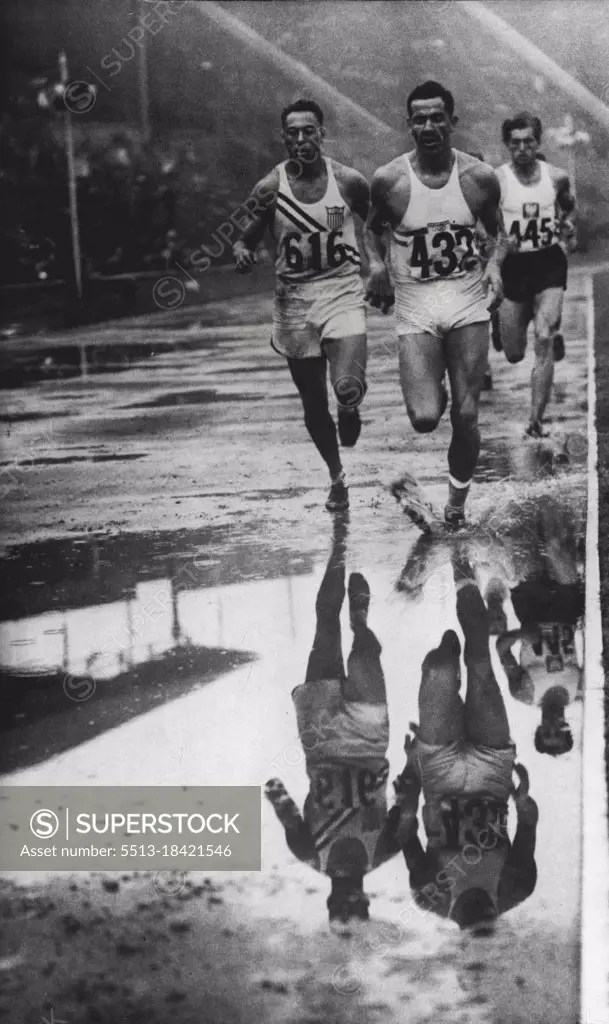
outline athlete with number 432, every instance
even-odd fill
[[[326,506],[330,512],[348,507],[348,493],[338,446],[336,427],[328,403],[327,374],[329,368],[332,387],[338,403],[338,434],[343,447],[354,447],[362,428],[358,407],[366,392],[365,372],[367,360],[366,311],[354,216],[365,222],[369,211],[369,184],[359,172],[322,155],[324,113],[315,102],[301,98],[282,111],[282,135],[289,157],[257,184],[246,205],[251,218],[242,238],[233,248],[238,271],[247,272],[256,261],[255,251],[268,229],[274,239],[276,250],[276,286],[271,346],[285,357],[304,409],[305,426],[330,471],[331,487]]]
[[[427,433],[435,430],[448,402],[443,378],[447,370],[452,394],[451,415],[453,434],[448,454],[449,492],[443,519],[450,528],[464,524],[464,506],[480,450],[478,404],[488,360],[490,310],[500,305],[502,294],[500,266],[507,249],[499,205],[500,187],[492,167],[450,145],[456,121],[453,95],[438,82],[428,81],[413,90],[407,100],[408,121],[415,148],[376,171],[372,184],[372,213],[368,227],[369,248],[373,250],[367,296],[371,304],[383,308],[393,304],[394,288],[401,385],[409,418],[416,432]],[[432,530],[437,519],[413,477],[406,476],[391,488],[408,515],[424,530]],[[484,259],[476,246],[476,225],[484,227],[488,241]]]
[[[510,364],[520,362],[525,356],[528,324],[533,320],[535,335],[535,361],[532,376],[532,393],[530,419],[525,433],[534,438],[543,437],[542,418],[550,397],[555,363],[564,357],[564,342],[559,332],[567,273],[566,252],[573,237],[573,226],[568,217],[576,207],[567,173],[539,158],[538,151],[542,134],[542,125],[539,118],[525,111],[502,123],[502,138],[510,153],[510,161],[500,166],[496,171],[501,187],[501,204],[506,226],[510,251],[502,266],[505,299],[499,314],[502,347]]]

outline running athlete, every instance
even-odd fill
[[[529,898],[536,885],[537,873],[534,855],[539,808],[529,794],[529,776],[523,765],[516,764],[505,706],[492,668],[489,643],[489,618],[471,567],[463,555],[453,552],[453,570],[457,595],[457,616],[465,637],[464,659],[467,671],[467,695],[461,700],[460,640],[452,629],[445,632],[438,647],[428,653],[423,663],[419,699],[420,725],[410,725],[416,737],[406,737],[407,766],[396,782],[396,791],[401,801],[400,839],[416,901],[421,906],[481,934],[489,934],[497,917]],[[508,833],[509,796],[513,797],[517,815],[517,827],[513,840]],[[417,813],[421,790],[424,798],[422,818],[426,839],[426,849],[419,841]],[[513,771],[520,781],[517,787],[512,782]]]
[[[451,146],[451,136],[457,121],[452,93],[436,82],[428,81],[414,89],[408,98],[408,121],[415,148],[375,172],[372,185],[372,211],[367,234],[372,252],[367,297],[373,307],[391,305],[394,295],[401,384],[409,419],[417,433],[434,431],[448,403],[443,374],[448,371],[452,397],[451,416],[453,435],[448,454],[449,477],[448,500],[443,517],[449,526],[460,527],[464,521],[464,507],[479,453],[478,402],[488,361],[489,310],[498,307],[502,293],[500,267],[506,248],[499,206],[500,188],[492,167]],[[401,487],[405,511],[422,529],[432,529],[436,517],[422,495],[412,490],[409,479],[407,488]],[[486,268],[476,246],[476,227],[480,222],[488,237]]]
[[[309,787],[302,815],[279,779],[268,780],[265,792],[285,830],[287,844],[294,855],[331,879],[331,893],[327,902],[330,920],[341,924],[353,919],[367,920],[369,901],[363,889],[364,876],[400,851],[395,834],[399,810],[387,813],[387,796],[389,724],[384,676],[380,660],[381,645],[367,624],[370,595],[368,583],[361,574],[352,573],[347,587],[353,644],[345,672],[342,650],[340,616],[345,594],[346,525],[341,515],[335,518],[333,547],[316,602],[317,627],[304,681],[293,693],[300,739],[305,753]]]
[[[245,205],[253,216],[242,238],[233,248],[238,271],[245,272],[256,262],[255,250],[268,229],[276,245],[276,285],[271,346],[287,359],[288,367],[301,397],[306,428],[330,472],[331,486],[326,506],[330,512],[348,507],[348,491],[338,445],[336,427],[328,406],[327,367],[338,404],[338,436],[343,447],[355,446],[362,427],[358,407],[366,391],[365,371],[367,359],[366,316],[355,216],[365,223],[369,208],[369,184],[360,173],[322,155],[324,133],[322,109],[313,101],[299,99],[282,111],[282,134],[289,158],[259,182]]]
[[[521,702],[541,709],[541,720],[535,731],[535,746],[538,751],[555,756],[568,752],[573,746],[573,736],[566,717],[566,709],[583,698],[583,673],[578,654],[576,637],[581,640],[581,626],[585,609],[584,585],[577,568],[577,545],[575,527],[568,505],[559,505],[544,495],[536,504],[536,521],[533,548],[529,554],[527,571],[509,594],[520,627],[508,631],[504,604],[509,592],[504,583],[496,577],[490,580],[485,594],[491,625],[491,634],[497,635],[497,649],[513,697]],[[519,519],[518,534],[514,541],[521,550],[527,534],[525,516]],[[518,641],[520,645],[518,661],[511,650]]]
[[[502,138],[510,153],[510,161],[500,166],[496,171],[501,187],[501,204],[510,250],[502,266],[504,300],[499,315],[501,343],[509,363],[519,363],[525,356],[528,324],[533,321],[535,337],[535,359],[531,382],[532,389],[530,419],[525,431],[527,436],[537,438],[545,436],[542,419],[550,397],[554,373],[554,362],[564,358],[564,341],[559,332],[564,294],[567,284],[567,250],[574,228],[569,218],[575,207],[568,174],[539,157],[542,129],[541,119],[524,111],[503,123]]]

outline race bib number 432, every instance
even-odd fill
[[[410,257],[409,264],[411,276],[420,280],[458,276],[475,269],[479,261],[474,246],[474,229],[467,227],[455,226],[446,221],[444,224],[428,225],[426,229],[412,234],[410,241]]]

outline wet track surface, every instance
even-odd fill
[[[260,785],[278,775],[301,808],[308,784],[290,692],[302,681],[315,630],[315,603],[332,545],[332,520],[323,507],[327,487],[322,466],[304,432],[299,403],[282,362],[268,346],[267,300],[250,298],[232,305],[230,334],[209,324],[185,328],[206,347],[164,351],[125,370],[44,383],[4,392],[4,594],[0,608],[3,701],[0,768],[9,784]],[[454,924],[430,912],[398,917],[411,902],[406,865],[400,853],[367,878],[372,920],[369,935],[327,950],[316,980],[341,996],[340,1007],[313,1014],[311,1002],[279,1001],[274,1021],[386,1021],[398,1019],[456,1021],[575,1022],[577,1015],[582,674],[582,613],[568,610],[583,574],[586,503],[588,284],[584,276],[573,277],[565,309],[566,360],[557,366],[546,441],[524,440],[532,354],[516,367],[492,351],[494,390],[482,395],[482,452],[465,532],[426,545],[386,489],[406,468],[419,478],[436,504],[444,503],[449,422],[446,417],[434,435],[414,437],[401,404],[391,320],[370,316],[369,382],[360,443],[345,459],[352,500],[346,540],[346,572],[363,572],[371,589],[370,626],[381,642],[390,726],[390,781],[404,767],[404,736],[417,715],[422,662],[449,628],[464,636],[457,614],[456,565],[468,573],[489,610],[491,659],[520,763],[526,766],[539,812],[533,891],[500,919],[493,942],[463,938]],[[297,971],[299,931],[309,937],[327,934],[326,881],[291,855],[270,807],[264,806],[264,873],[238,890],[247,913],[281,919],[296,944],[284,972]],[[534,747],[544,692],[562,684],[573,747],[560,757],[546,756]],[[536,636],[517,640],[512,664],[498,640],[523,626],[522,593],[530,608],[558,604],[567,611],[536,619]],[[379,939],[378,921],[399,926],[397,938]],[[351,640],[346,602],[341,627],[345,657]],[[514,842],[516,813],[511,800],[507,827]]]

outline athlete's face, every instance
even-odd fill
[[[416,146],[420,152],[431,155],[440,153],[450,146],[450,137],[458,119],[449,115],[441,98],[436,99],[414,100],[411,105],[411,112],[408,119],[409,128]]]
[[[292,159],[301,161],[305,163],[312,163],[319,157],[324,137],[324,129],[319,123],[314,112],[304,111],[302,112],[291,112],[287,117],[282,131],[282,135],[289,155]]]
[[[513,161],[517,166],[526,167],[530,165],[535,161],[539,146],[532,128],[525,128],[523,129],[513,129],[510,136],[508,147]]]

